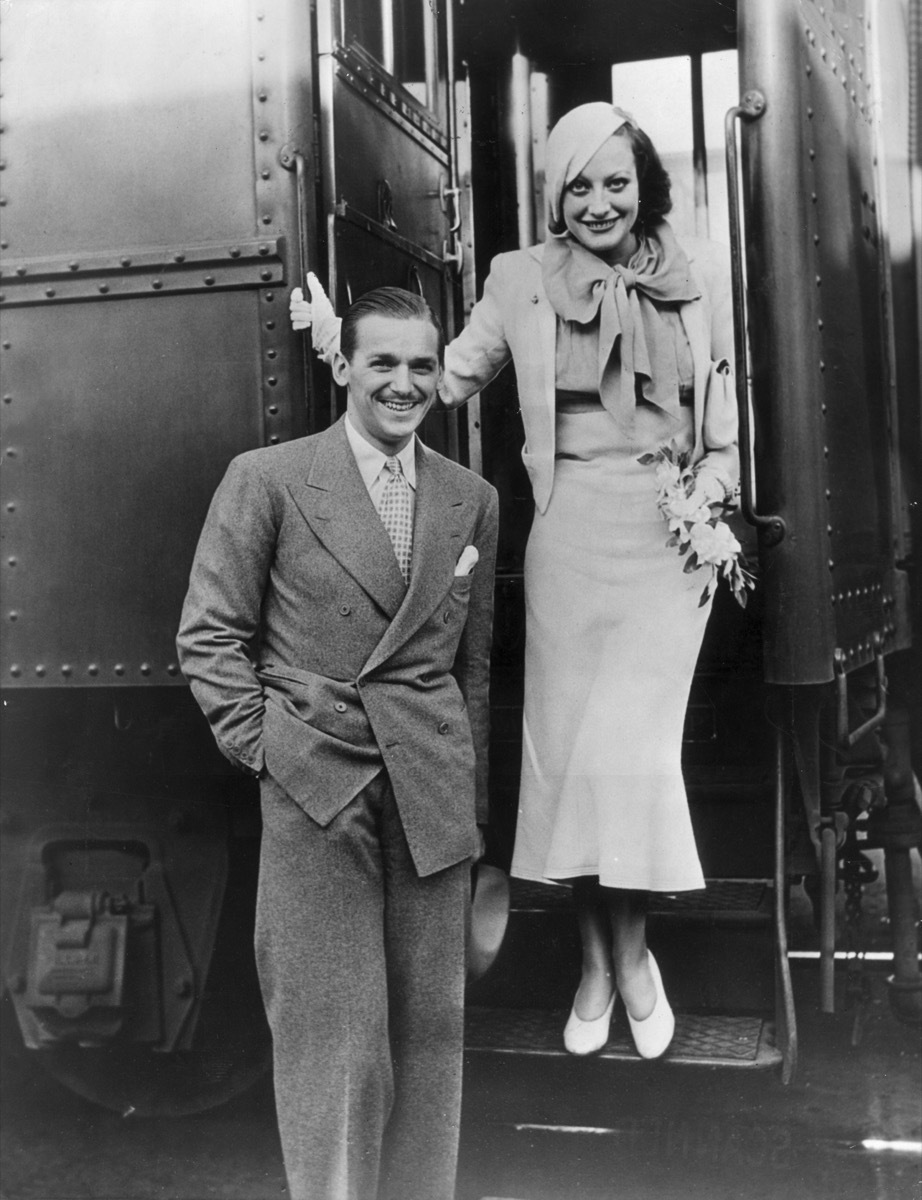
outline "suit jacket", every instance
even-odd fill
[[[214,496],[197,548],[177,641],[182,668],[225,756],[256,775],[266,769],[313,820],[325,826],[383,766],[387,769],[414,862],[423,876],[470,857],[477,849],[475,819],[486,821],[489,663],[498,508],[495,490],[481,478],[417,443],[417,482],[412,573],[406,588],[390,541],[363,482],[341,421],[321,434],[236,457]],[[480,558],[471,575],[455,576],[456,563],[466,545],[476,545]]]
[[[541,513],[547,509],[553,484],[555,439],[555,393],[556,315],[544,292],[541,273],[543,246],[498,255],[492,262],[482,298],[474,307],[468,325],[446,350],[442,400],[449,408],[462,403],[488,383],[510,360],[514,362],[526,438],[522,456],[531,479],[536,504]],[[731,364],[734,353],[729,254],[722,246],[704,240],[688,238],[681,243],[690,261],[692,276],[702,296],[678,307],[692,353],[694,364],[694,461],[705,461],[731,489],[738,479],[737,412]]]

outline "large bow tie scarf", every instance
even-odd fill
[[[697,298],[700,293],[692,281],[688,261],[665,221],[643,240],[628,265],[611,266],[570,237],[551,238],[545,246],[542,273],[546,294],[558,317],[585,325],[599,317],[599,390],[603,405],[621,422],[630,425],[636,402],[638,380],[643,399],[674,415],[678,412],[679,392],[674,335],[661,318],[658,305],[674,306]]]
[[[404,581],[409,584],[413,537],[412,511],[410,489],[399,458],[395,456],[386,459],[385,466],[389,474],[381,496],[379,512],[385,528],[391,540]]]

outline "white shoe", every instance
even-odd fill
[[[613,988],[607,1008],[599,1017],[591,1020],[585,1020],[577,1016],[575,999],[564,1032],[564,1044],[567,1051],[575,1056],[589,1056],[602,1050],[608,1041],[611,1018],[618,989]]]
[[[668,1048],[673,1038],[675,1029],[675,1018],[665,994],[659,969],[654,956],[648,951],[649,966],[656,991],[656,998],[653,1010],[646,1019],[634,1020],[628,1011],[628,1020],[635,1045],[640,1056],[645,1059],[655,1059],[661,1057]]]

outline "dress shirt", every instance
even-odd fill
[[[345,431],[361,475],[372,501],[379,512],[383,489],[390,475],[385,465],[388,456],[372,445],[355,427],[347,412],[345,423]],[[404,475],[409,486],[411,513],[415,518],[416,468],[415,454],[416,439],[415,433],[405,448],[396,455],[401,463]]]

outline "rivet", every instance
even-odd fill
[[[271,359],[275,359],[277,356],[277,352],[274,348],[267,351],[267,358]]]
[[[828,458],[829,454],[829,450],[828,446],[824,446],[823,451],[824,457]]]
[[[10,621],[14,622],[19,618],[19,613],[14,610],[9,612],[8,617]]]
[[[18,560],[12,556],[8,558],[7,563],[9,567],[14,568],[18,565]]]
[[[822,319],[817,320],[817,328],[821,331],[824,327],[824,323]]]
[[[132,261],[130,257],[124,257],[120,260],[122,267],[126,268],[131,266]]]
[[[35,674],[40,677],[44,677],[46,670],[45,666],[41,664],[35,666]]]
[[[204,276],[204,282],[207,286],[211,286],[214,284],[215,280],[214,276],[209,274],[209,275]]]
[[[271,172],[267,169],[263,169],[260,173],[262,179],[267,181],[270,177]]]
[[[5,197],[0,197],[0,207],[5,207],[7,203],[7,198]]]
[[[827,488],[825,491],[825,496],[828,500],[829,499],[831,498],[832,494],[831,490]]]
[[[262,217],[262,223],[266,225],[271,224],[272,219],[269,214],[264,214]]]
[[[99,669],[98,665],[94,663],[90,663],[87,669],[89,675],[94,676],[98,675]]]
[[[826,363],[822,360],[820,360],[819,365],[819,371],[824,372],[826,368]]]
[[[258,135],[260,141],[265,142],[269,140],[269,133],[265,130],[261,130]]]
[[[820,275],[816,275],[815,280],[816,286],[821,286],[821,277]]]
[[[11,345],[11,341],[6,340],[2,342],[2,348],[6,350],[10,349]]]
[[[3,397],[3,403],[8,404],[12,402],[12,394],[5,394]]]
[[[260,90],[257,95],[260,102],[265,102],[267,99],[267,92],[264,90]]]
[[[270,303],[274,301],[274,293],[270,292],[265,292],[264,297],[265,301]]]
[[[830,570],[834,568],[834,560],[829,558],[828,563],[828,567]]]
[[[19,677],[21,674],[21,667],[17,664],[12,664],[10,667],[10,674],[14,677]]]
[[[824,47],[821,51],[821,57],[824,61],[827,57],[827,51]]]
[[[817,193],[812,191],[811,196],[811,202],[815,204],[817,203]]]
[[[230,248],[229,253],[232,258],[239,258],[241,254],[240,248],[235,246]]]
[[[183,263],[185,260],[185,255],[182,253],[177,253],[173,255],[173,260],[177,263]]]
[[[6,160],[0,160],[0,170],[5,170],[7,165]]]
[[[45,293],[46,297],[50,298],[54,297],[56,293],[54,288],[49,287],[45,289]]]
[[[821,410],[824,415],[827,411],[827,406],[825,402],[821,404]]]
[[[140,665],[140,671],[142,675],[146,676],[151,673],[151,669],[150,664],[145,662]]]
[[[266,329],[270,331],[274,330],[277,324],[273,321],[266,321]]]
[[[125,670],[124,665],[120,664],[116,664],[114,667],[114,673],[119,676],[124,675]]]
[[[173,676],[177,675],[178,671],[178,666],[173,663],[169,663],[166,669],[167,674]]]
[[[7,457],[11,459],[17,457],[17,452],[15,448],[9,448],[6,452]]]
[[[0,249],[7,249],[9,246],[9,242],[6,240],[0,240]]]
[[[267,408],[268,413],[273,416],[278,414],[279,408],[277,404],[272,404]]]
[[[815,159],[816,155],[815,149],[810,148],[808,152],[810,159],[813,160]]]
[[[68,264],[70,271],[79,271],[79,261],[73,260]]]
[[[265,61],[265,57],[266,57],[264,53],[260,53],[257,57],[259,62]]]
[[[153,289],[158,290],[162,288],[163,284],[161,279],[154,279],[151,285]]]
[[[269,246],[266,244],[260,244],[258,248],[258,252],[260,256],[267,256],[269,253]]]
[[[269,440],[271,444],[276,444],[280,441],[278,435],[272,435]]]
[[[109,285],[104,283],[100,283],[98,287],[99,292],[105,294],[109,292]]]
[[[818,234],[814,234],[813,239],[814,245],[818,245],[820,241],[820,238]]]
[[[60,669],[63,676],[68,677],[72,674],[72,667],[68,664],[62,664]]]
[[[814,114],[814,111],[812,107],[808,107],[807,110],[807,114],[808,118],[812,118]]]
[[[267,379],[267,384],[272,387],[276,386],[278,381],[277,377],[273,376],[269,376]]]
[[[827,534],[831,535],[833,531],[833,526],[831,525],[827,525]]]
[[[15,512],[16,508],[15,503],[11,502],[6,505],[6,510],[10,513]]]
[[[22,277],[26,275],[27,271],[26,267],[21,266],[16,269],[16,276]]]

